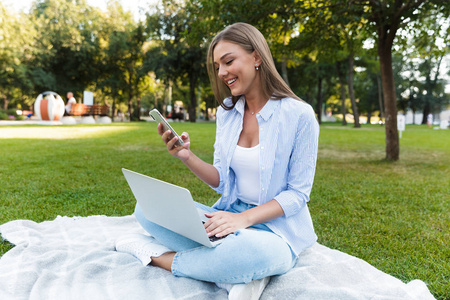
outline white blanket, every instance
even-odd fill
[[[213,284],[185,278],[174,277],[170,272],[154,267],[144,267],[132,256],[114,251],[114,242],[117,237],[126,233],[143,232],[133,216],[118,217],[93,216],[89,217],[59,217],[54,220],[40,223],[24,220],[19,220],[0,225],[0,232],[3,238],[16,246],[0,258],[0,300],[35,299],[109,299],[227,299],[226,291],[218,288]],[[285,275],[273,277],[262,295],[261,299],[374,299],[415,299],[419,300],[435,299],[421,280],[414,280],[406,284],[395,278],[378,270],[362,260],[338,251],[317,244],[301,254],[296,267]]]

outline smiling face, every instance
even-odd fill
[[[260,83],[260,78],[255,67],[261,65],[261,60],[255,51],[249,53],[240,46],[234,43],[226,41],[219,41],[215,47],[213,52],[214,64],[217,71],[218,79],[223,81],[230,89],[233,96],[245,95],[247,99],[258,96],[261,92]]]

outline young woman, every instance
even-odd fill
[[[307,205],[314,178],[317,154],[319,128],[312,108],[296,96],[285,83],[277,71],[267,43],[262,34],[253,26],[243,23],[235,23],[218,34],[210,44],[207,60],[210,79],[216,97],[220,104],[217,114],[217,124],[213,165],[202,161],[189,148],[190,141],[188,133],[181,134],[185,146],[175,146],[176,138],[169,139],[170,131],[164,132],[160,123],[157,128],[170,154],[179,159],[198,177],[222,195],[212,208],[196,204],[209,212],[205,228],[209,236],[225,237],[222,243],[214,248],[208,248],[146,220],[139,206],[136,207],[135,216],[143,227],[153,237],[135,236],[119,240],[116,245],[117,250],[130,253],[137,257],[146,265],[150,263],[170,271],[176,276],[183,276],[205,281],[228,284],[247,283],[287,272],[293,267],[300,252],[314,244],[317,240]]]

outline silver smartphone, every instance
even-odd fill
[[[169,124],[166,120],[160,113],[157,109],[152,109],[149,114],[158,124],[161,123],[163,124],[164,131],[170,130],[171,132],[170,139],[171,139],[176,136],[178,139],[176,143],[174,144],[182,146],[185,144],[181,138]]]

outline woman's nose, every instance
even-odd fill
[[[218,69],[218,74],[219,78],[224,79],[226,74],[227,74],[226,68],[222,66],[219,66]]]

